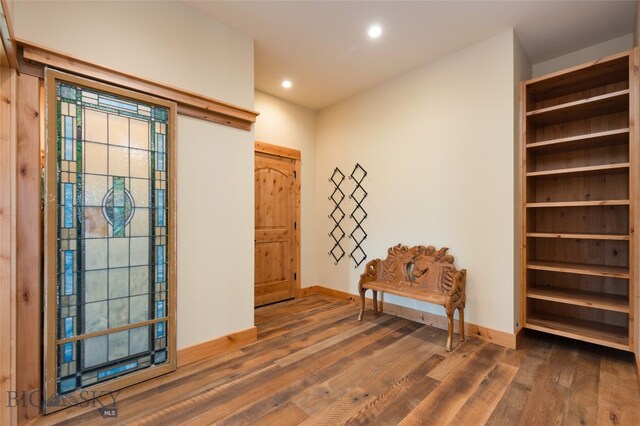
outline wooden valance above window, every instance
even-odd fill
[[[91,63],[57,51],[22,40],[16,40],[18,48],[18,56],[19,68],[21,72],[42,78],[44,74],[43,70],[45,66],[119,86],[176,102],[178,106],[178,114],[192,117],[249,131],[259,113],[192,92],[99,65]]]

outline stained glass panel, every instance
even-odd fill
[[[168,187],[167,172],[173,165],[168,161],[170,108],[112,94],[87,86],[55,80],[56,160],[57,219],[56,274],[56,367],[55,394],[63,395],[153,366],[169,363],[168,314],[171,309],[167,286],[168,267],[171,261],[167,246],[168,225]]]

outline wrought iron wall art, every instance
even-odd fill
[[[354,208],[349,216],[355,223],[353,230],[348,236],[357,244],[348,256],[354,260],[356,269],[367,257],[361,245],[366,238],[367,234],[362,226],[363,221],[367,218],[367,213],[361,205],[368,194],[361,184],[367,175],[366,170],[357,162],[349,178],[354,181],[356,185],[349,197],[356,203]]]
[[[346,215],[340,206],[345,197],[345,195],[340,186],[344,180],[345,176],[336,166],[329,180],[334,186],[333,192],[329,198],[334,204],[334,208],[329,216],[329,218],[333,220],[334,224],[333,228],[329,235],[333,239],[334,243],[332,249],[327,253],[334,258],[334,263],[336,266],[345,254],[345,252],[341,246],[340,242],[345,237],[345,233],[340,224]]]

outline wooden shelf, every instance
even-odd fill
[[[526,117],[531,121],[537,125],[542,126],[550,125],[608,114],[625,110],[629,108],[629,89],[626,89],[610,93],[576,101],[566,103],[555,106],[535,110],[526,113]]]
[[[629,351],[629,341],[627,328],[562,316],[555,315],[544,313],[533,313],[527,318],[525,327],[531,329],[588,342],[619,349]]]
[[[527,298],[536,299],[579,306],[602,309],[612,311],[627,313],[629,312],[629,304],[628,297],[624,296],[566,289],[556,288],[545,286],[533,286],[527,292]]]
[[[537,208],[560,207],[579,207],[602,206],[610,206],[629,205],[629,199],[623,200],[607,200],[585,201],[572,201],[550,202],[540,202],[526,203],[526,208]]]
[[[629,143],[629,128],[622,128],[613,130],[580,135],[576,136],[554,139],[526,144],[527,149],[534,152],[547,153],[563,152],[586,148],[595,148],[625,143]]]
[[[628,234],[603,234],[581,233],[561,233],[539,232],[530,232],[526,233],[526,237],[541,238],[576,239],[612,240],[627,241],[630,239]]]
[[[543,177],[566,176],[581,176],[605,174],[611,174],[628,172],[630,164],[628,162],[624,163],[620,163],[590,166],[550,170],[529,172],[525,174],[528,177]]]
[[[638,248],[634,230],[638,227],[636,209],[638,196],[637,161],[638,141],[632,125],[640,121],[635,105],[638,96],[635,71],[640,65],[637,58],[638,48],[596,60],[589,63],[523,82],[520,103],[521,119],[524,125],[520,137],[520,211],[520,253],[521,303],[525,327],[571,338],[629,351],[638,330],[637,304],[631,301],[637,297]],[[619,285],[624,289],[609,287]]]
[[[548,271],[597,276],[629,279],[630,275],[627,267],[599,265],[593,265],[573,263],[562,262],[540,261],[532,260],[527,262],[526,269]]]

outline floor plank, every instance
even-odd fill
[[[175,372],[120,391],[117,395],[118,419],[104,420],[98,411],[99,404],[72,407],[57,413],[31,420],[26,424],[77,425],[86,424],[133,425],[209,425],[341,425],[454,424],[459,425],[640,424],[640,390],[636,381],[634,359],[627,353],[536,332],[528,333],[519,349],[513,350],[471,339],[459,345],[451,353],[445,351],[446,331],[385,314],[358,322],[356,305],[321,295],[313,296],[261,307],[255,311],[259,340],[248,347],[181,367]]]

